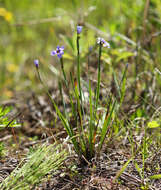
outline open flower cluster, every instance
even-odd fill
[[[51,101],[65,129],[73,144],[74,148],[80,159],[80,162],[84,163],[84,158],[90,161],[95,155],[96,149],[101,150],[105,138],[108,131],[108,126],[113,119],[112,117],[115,106],[116,101],[110,103],[111,108],[109,116],[104,119],[101,132],[99,133],[100,137],[100,141],[95,140],[95,135],[96,137],[98,132],[97,127],[90,122],[97,122],[97,113],[99,105],[100,90],[101,78],[101,56],[103,47],[110,48],[110,44],[100,37],[97,40],[97,44],[99,45],[98,52],[98,58],[97,81],[97,86],[95,91],[94,96],[92,95],[93,91],[91,87],[89,87],[89,93],[91,96],[86,100],[89,101],[90,114],[89,117],[90,120],[88,130],[84,129],[83,121],[84,123],[84,116],[86,120],[85,112],[86,108],[85,102],[83,97],[85,96],[84,91],[81,86],[81,69],[80,65],[81,61],[80,52],[80,44],[81,33],[83,28],[84,27],[80,25],[76,27],[76,32],[77,36],[76,37],[77,59],[77,65],[76,76],[71,76],[71,82],[74,82],[73,90],[74,96],[71,94],[69,94],[70,102],[72,108],[72,112],[68,113],[65,101],[64,101],[62,88],[65,84],[66,89],[69,89],[70,82],[66,76],[66,73],[64,69],[64,63],[63,59],[64,51],[64,46],[57,46],[56,49],[52,50],[50,53],[51,56],[57,56],[60,62],[61,66],[61,70],[63,77],[59,82],[60,93],[62,104],[64,108],[63,113],[62,112],[48,90],[47,84],[43,82],[41,78],[41,74],[39,71],[39,60],[35,58],[34,62],[39,79]],[[69,119],[70,115],[69,114],[73,117],[76,122],[79,114],[79,120],[76,124],[76,130],[73,130],[73,126],[70,123]],[[73,101],[78,103],[76,106],[73,106]],[[92,45],[89,50],[89,52],[92,52]],[[78,135],[78,138],[74,138]]]
[[[51,51],[51,56],[53,56],[57,55],[58,58],[62,58],[62,56],[64,53],[64,46],[59,47],[61,46],[57,46],[56,50]]]
[[[51,56],[56,56],[60,59],[61,59],[64,53],[64,46],[58,46],[57,45],[56,50],[52,50],[51,52]],[[104,47],[110,48],[110,44],[103,39],[105,38],[98,37],[97,40],[97,44],[99,44],[103,46]],[[78,25],[77,28],[77,33],[78,35],[82,32],[83,26]],[[39,66],[39,61],[40,60],[36,59],[35,58],[34,63],[37,69]]]
[[[36,59],[35,58],[34,63],[37,69],[39,66],[39,61],[40,60]]]
[[[82,31],[83,26],[77,26],[77,34],[80,34]]]
[[[97,40],[97,44],[100,44],[104,47],[110,48],[110,44],[103,39],[104,38],[98,37]]]

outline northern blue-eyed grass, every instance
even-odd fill
[[[61,68],[63,75],[66,87],[68,90],[68,83],[65,71],[64,70],[64,63],[63,58],[64,50],[64,46],[59,47],[61,46],[57,46],[56,50],[51,51],[51,56],[57,56],[59,58],[61,66]]]
[[[60,61],[63,76],[66,84],[65,85],[68,89],[68,94],[70,98],[70,102],[72,111],[72,118],[73,116],[75,121],[73,125],[70,122],[70,118],[69,113],[66,112],[65,102],[63,96],[63,92],[61,82],[59,82],[59,86],[62,103],[64,107],[64,113],[61,112],[56,103],[53,99],[49,92],[46,84],[42,81],[39,69],[38,60],[34,61],[38,75],[38,77],[43,86],[53,105],[67,133],[68,134],[76,152],[82,162],[83,157],[89,161],[95,156],[96,150],[96,145],[98,142],[98,154],[101,149],[110,126],[111,122],[114,118],[113,113],[115,109],[116,101],[110,96],[107,98],[110,99],[106,109],[105,119],[101,113],[97,113],[98,106],[100,93],[101,71],[101,55],[103,47],[110,47],[109,43],[102,38],[97,38],[97,42],[99,46],[98,67],[97,84],[96,94],[94,94],[92,89],[90,79],[87,84],[84,80],[83,83],[87,89],[89,95],[88,99],[86,96],[87,101],[89,105],[89,110],[87,105],[86,107],[86,111],[88,115],[84,115],[85,108],[83,102],[82,97],[82,93],[80,71],[80,60],[79,43],[80,35],[81,31],[77,29],[77,76],[76,80],[70,72],[70,79],[72,87],[72,91],[69,90],[69,83],[67,83],[66,73],[64,69],[63,62],[64,47],[57,46],[56,50],[51,52],[51,55],[57,55]],[[121,86],[124,80],[126,72],[124,70],[122,81],[120,84]],[[103,119],[103,124],[104,125],[100,126],[100,120]],[[88,127],[85,126],[84,122],[87,122]]]
[[[118,88],[116,93],[117,103],[111,119],[116,118],[113,123],[108,129],[113,129],[116,121],[122,120],[122,116],[125,108],[127,108],[124,114],[128,117],[128,120],[133,120],[139,116],[143,109],[140,108],[135,112],[135,105],[137,105],[141,102],[141,106],[145,105],[146,119],[149,120],[150,114],[153,110],[151,104],[156,107],[160,106],[156,100],[158,99],[160,92],[160,76],[156,82],[159,85],[153,91],[152,86],[149,82],[143,84],[142,81],[135,80],[140,72],[146,68],[150,71],[153,71],[154,67],[160,69],[160,33],[157,37],[153,37],[155,33],[160,31],[160,13],[158,8],[160,4],[160,1],[150,1],[149,8],[149,15],[143,18],[143,8],[147,1],[128,1],[119,4],[116,0],[111,8],[116,11],[105,12],[104,7],[110,7],[112,0],[106,1],[103,2],[98,0],[97,5],[93,2],[89,1],[83,5],[86,11],[88,7],[95,6],[98,8],[97,14],[91,12],[90,15],[85,17],[84,25],[98,35],[104,36],[105,39],[110,39],[114,49],[110,51],[112,63],[107,63],[104,58],[104,51],[102,54],[102,60],[101,71],[103,68],[104,75],[100,74],[102,82],[102,76],[106,76],[103,81],[107,82],[107,88],[111,89],[108,85],[112,72],[107,70],[112,68],[114,69]],[[5,52],[0,54],[2,58],[4,55],[4,61],[6,69],[6,73],[2,71],[2,77],[4,73],[6,79],[1,81],[3,87],[13,84],[13,73],[8,71],[8,63],[25,63],[28,58],[35,56],[35,51],[42,56],[44,56],[49,48],[58,41],[58,37],[53,37],[53,32],[56,36],[58,31],[63,31],[64,35],[70,38],[69,34],[71,30],[70,26],[68,23],[69,20],[74,23],[76,21],[74,11],[80,8],[79,3],[75,1],[75,6],[71,11],[71,16],[69,16],[68,12],[71,2],[73,3],[74,1],[62,2],[58,2],[58,5],[66,14],[62,16],[61,20],[53,22],[52,18],[44,19],[47,15],[42,14],[42,9],[47,10],[45,3],[39,3],[39,5],[31,6],[27,3],[19,4],[12,4],[12,2],[4,1],[4,6],[10,7],[15,18],[15,25],[18,25],[17,21],[21,20],[27,27],[20,27],[11,26],[11,30],[14,27],[15,29],[8,38],[8,30],[3,22],[4,27],[2,29],[2,39],[8,39],[6,40],[1,40],[2,50]],[[82,114],[82,117],[84,131],[89,127],[94,131],[98,130],[101,131],[102,124],[97,125],[99,118],[99,111],[101,108],[103,101],[98,99],[98,109],[96,118],[89,113],[95,112],[95,99],[93,93],[97,86],[94,87],[90,79],[87,99],[91,97],[89,104],[84,103],[86,120]],[[129,77],[127,82],[128,87],[125,95],[124,90],[125,85],[120,86],[120,69],[128,60],[123,58],[116,64],[115,57],[119,57],[111,51],[118,51],[122,48],[127,48],[127,50],[135,54],[128,59],[129,65],[128,73]],[[71,112],[67,108],[67,114],[69,114],[69,119],[74,116],[75,120],[78,119],[77,124],[72,125],[73,128],[78,130],[76,125],[80,125],[77,110],[76,100],[74,89],[70,92],[72,97],[71,102]],[[16,5],[21,12],[27,10],[35,12],[36,18],[33,17],[36,27],[28,27],[32,21],[27,16],[25,20],[21,19],[15,11]],[[127,128],[126,122],[120,126],[118,121],[117,125],[116,134],[118,134],[118,138],[116,139],[111,131],[111,139],[117,141]],[[143,39],[146,46],[138,44],[138,49],[135,50],[135,43],[139,42],[142,32],[144,35]],[[139,127],[140,124],[135,123],[132,131],[140,135],[141,130]],[[92,70],[96,60],[96,51],[93,51],[92,58]],[[147,136],[152,135],[158,139],[160,131],[158,129],[158,133],[152,131],[149,135],[149,130]],[[51,4],[49,7],[49,12],[51,11],[56,14],[57,8]],[[93,142],[93,143],[90,149],[94,150],[94,140],[92,140],[95,132],[92,132],[89,142]],[[145,50],[151,55],[151,61],[145,60]],[[66,92],[64,79],[61,83],[62,93]],[[139,97],[143,89],[144,91],[144,84],[146,84],[145,91],[145,97]],[[138,139],[133,138],[133,150],[134,153],[136,144]],[[80,50],[81,60],[85,61],[86,56]],[[84,85],[81,79],[82,97],[84,93]],[[26,52],[26,44],[29,48],[35,46],[34,51],[30,48]],[[16,52],[12,50],[13,46],[13,42],[17,49]],[[134,93],[134,100],[130,95],[132,89]],[[150,99],[150,93],[154,93],[153,94],[154,101]],[[34,38],[39,39],[40,43],[35,43]],[[81,12],[81,19],[85,16],[82,10]],[[140,169],[142,166],[139,160],[138,164]],[[87,120],[89,121],[88,125],[84,125]],[[159,141],[156,141],[158,147],[160,146]],[[136,62],[138,62],[135,70],[134,66]],[[117,109],[117,105],[119,107],[122,105],[121,109]],[[25,76],[22,72],[21,79]],[[65,110],[61,110],[66,119],[64,112]],[[66,64],[66,59],[64,56],[64,63]],[[80,60],[80,72],[82,66]],[[31,66],[27,63],[26,68]],[[42,20],[49,20],[49,24],[47,22]],[[102,87],[100,86],[100,97]],[[119,115],[115,117],[116,111]],[[127,145],[129,143],[128,138],[126,142]],[[147,25],[146,30],[144,28],[145,24]],[[65,65],[65,70],[69,65]],[[146,102],[142,99],[146,97]],[[128,9],[129,3],[130,2],[130,9]],[[21,84],[17,85],[20,89]],[[89,109],[87,114],[86,107]],[[107,140],[110,138],[108,133]],[[80,41],[82,41],[82,32]],[[133,59],[139,59],[135,62]],[[63,74],[61,71],[61,75],[63,79]],[[40,13],[44,18],[40,17]],[[121,25],[119,21],[123,21]],[[152,37],[151,41],[147,41]],[[146,49],[139,50],[144,47]],[[67,60],[67,64],[71,61]],[[147,90],[151,90],[149,94]],[[147,108],[151,106],[151,110]],[[124,14],[121,14],[122,9]],[[108,16],[108,23],[106,21]],[[91,22],[89,25],[87,21]],[[39,24],[44,22],[46,24]],[[16,39],[23,39],[20,41]],[[84,46],[85,42],[80,48]],[[65,95],[64,100],[66,104]],[[45,58],[46,62],[49,61]],[[8,84],[9,79],[11,82]],[[116,20],[113,18],[119,18]],[[120,58],[122,53],[120,52]],[[131,112],[134,111],[136,114]]]
[[[96,94],[95,109],[95,115],[97,111],[99,97],[100,93],[100,84],[101,80],[100,82],[101,78],[101,59],[102,51],[102,47],[106,47],[110,48],[110,47],[109,43],[104,40],[104,39],[99,37],[97,40],[97,42],[99,46],[98,62],[98,66],[97,81],[97,85]]]
[[[69,85],[66,74],[64,68],[63,53],[64,55],[64,46],[57,46],[56,50],[51,51],[51,56],[57,56],[59,60],[61,65],[61,69],[63,76],[66,88],[66,89],[68,92],[69,97],[71,106],[72,108],[72,114],[75,116],[76,111],[73,103],[72,96],[72,95],[69,89]],[[61,94],[62,101],[64,108],[64,112],[66,116],[67,118],[68,116],[66,112],[65,104],[62,91],[62,85],[60,81],[59,85],[59,89]]]
[[[95,115],[97,111],[98,102],[100,91],[100,86],[101,72],[101,59],[102,49],[102,45],[101,41],[97,43],[99,43],[99,50],[98,65],[98,69],[97,84],[96,96],[95,109]]]
[[[77,26],[77,37],[76,41],[77,51],[77,78],[79,89],[79,94],[81,102],[81,107],[82,111],[84,111],[83,108],[82,94],[81,81],[80,71],[81,73],[80,68],[80,46],[79,42],[80,38],[80,33],[81,35],[82,29],[84,27],[80,26]]]
[[[95,130],[94,132],[95,126],[95,124],[93,112],[93,106],[92,95],[91,82],[89,79],[89,98],[90,110],[90,114],[89,129],[89,143],[90,155],[93,155],[94,154],[93,150],[94,152],[94,148],[93,145],[94,147],[93,143],[94,137]]]
[[[64,46],[57,46],[56,50],[51,51],[51,56],[56,56],[56,54],[59,60],[61,65],[61,69],[63,76],[66,88],[67,90],[68,88],[68,83],[65,71],[64,70],[64,63],[63,58],[64,50]],[[63,96],[62,89],[62,84],[60,80],[59,82],[59,89],[61,97],[62,103],[63,103],[64,111],[65,116],[68,117],[66,112],[66,108]]]

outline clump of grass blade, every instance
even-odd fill
[[[63,162],[67,157],[67,153],[66,150],[61,150],[61,146],[59,145],[53,144],[53,145],[46,146],[48,145],[42,145],[37,148],[34,152],[27,157],[28,162],[24,163],[24,159],[14,170],[2,183],[0,187],[1,190],[28,190],[34,187],[39,184],[42,180],[48,173],[52,172],[52,174],[56,173],[58,169],[59,169]]]

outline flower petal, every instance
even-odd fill
[[[97,39],[97,44],[100,44],[101,40],[101,38],[99,36]]]
[[[58,58],[62,58],[62,54],[58,53],[60,54],[57,54]]]
[[[39,66],[39,61],[40,60],[36,59],[34,61],[35,66],[38,68]]]
[[[77,26],[77,34],[80,34],[82,31],[83,26]]]
[[[97,44],[100,44],[104,47],[110,48],[110,44],[103,39],[105,38],[98,37],[97,40]]]
[[[103,48],[104,47],[110,48],[110,44],[109,43],[105,41],[103,44]]]
[[[58,53],[56,51],[51,51],[51,56],[54,56]]]
[[[62,46],[61,45],[60,50],[64,50],[64,46]]]

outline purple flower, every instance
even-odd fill
[[[57,55],[59,57],[57,58],[62,58],[62,56],[64,53],[64,46],[59,47],[61,46],[57,46],[56,50],[51,51],[51,56],[53,56]]]
[[[104,46],[102,47],[105,47],[110,48],[110,44],[103,39],[104,38],[98,37],[97,40],[97,44],[100,44]]]
[[[83,26],[77,26],[77,34],[80,34],[82,31]]]
[[[34,63],[37,69],[39,66],[39,61],[40,60],[36,59],[35,58]]]

